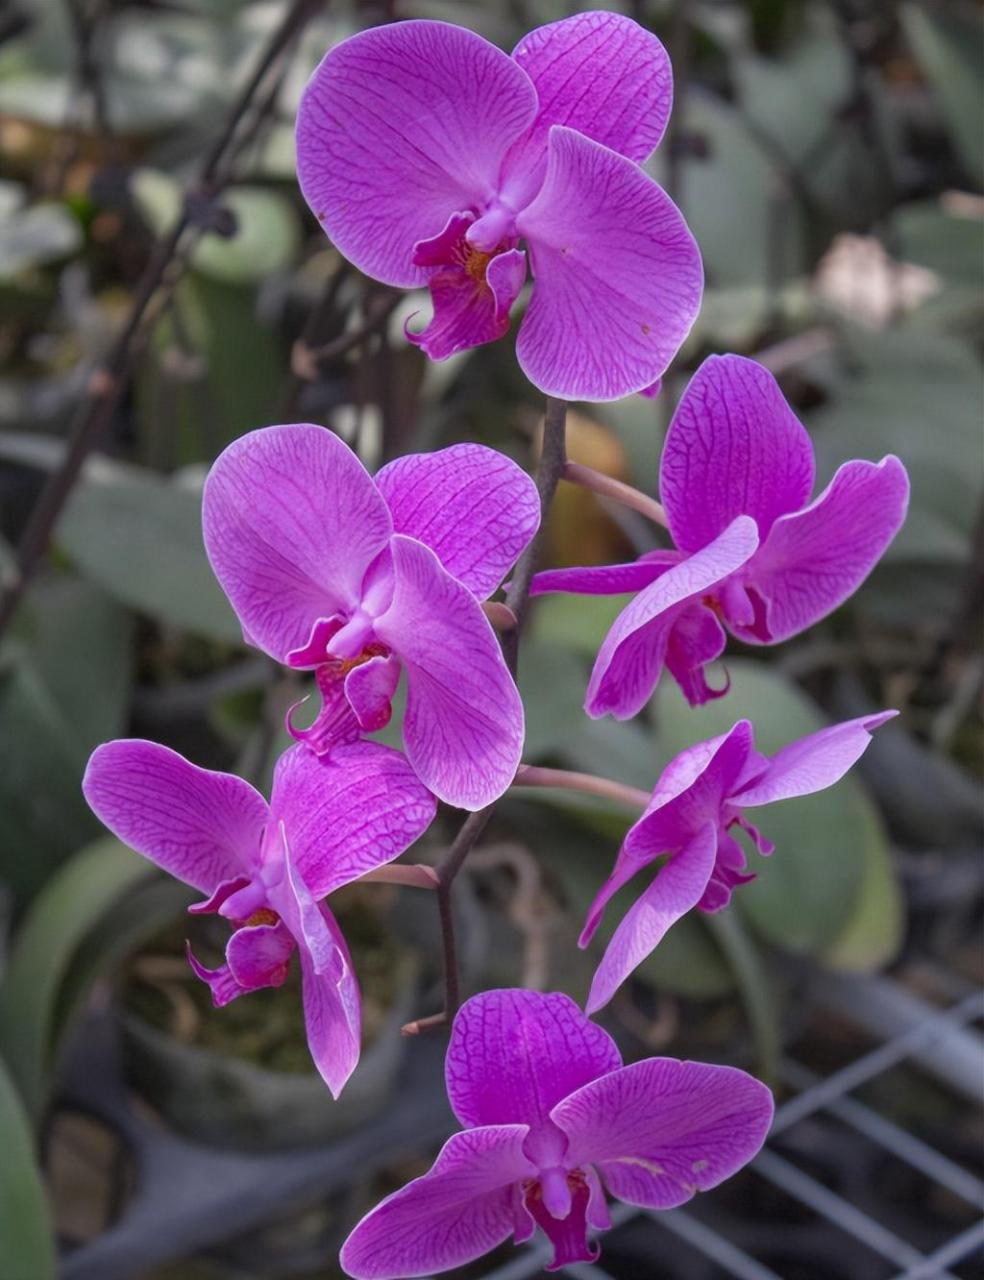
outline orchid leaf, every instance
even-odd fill
[[[51,1217],[35,1155],[33,1134],[22,1104],[8,1070],[0,1058],[0,1143],[4,1152],[0,1164],[0,1233],[3,1275],[34,1280],[54,1280],[56,1273],[56,1258]]]
[[[55,1013],[60,991],[79,944],[113,904],[142,879],[153,873],[149,864],[113,838],[106,837],[78,852],[48,883],[29,910],[17,934],[0,994],[0,1047],[32,1120],[39,1121],[46,1101],[61,1031]]]
[[[79,784],[85,756],[74,729],[28,656],[11,643],[0,661],[0,813],[0,863],[4,868],[4,878],[17,903],[23,904],[33,895],[53,869],[98,828],[81,795]]]
[[[921,69],[927,78],[947,124],[955,146],[967,173],[976,184],[980,182],[984,163],[984,132],[980,127],[984,103],[984,31],[978,11],[972,5],[966,8],[934,6],[906,3],[899,8],[902,24]]]

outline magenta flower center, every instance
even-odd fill
[[[587,1215],[590,1193],[585,1173],[580,1168],[566,1173],[558,1169],[541,1171],[539,1179],[523,1183],[523,1203],[534,1220],[554,1246],[555,1256],[550,1269],[580,1261],[593,1261],[597,1256],[597,1250],[590,1247],[587,1241]]]

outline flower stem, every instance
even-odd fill
[[[521,787],[551,788],[571,790],[615,800],[633,807],[647,808],[651,798],[650,794],[642,790],[608,779],[585,773],[528,765],[520,765],[513,786]]]
[[[541,512],[539,531],[518,560],[507,594],[504,607],[511,615],[510,619],[503,610],[498,616],[506,624],[500,637],[506,664],[514,679],[517,673],[519,641],[527,609],[529,594],[547,515],[566,463],[566,401],[547,397],[542,450],[536,476]],[[481,837],[494,811],[493,804],[468,816],[437,870],[437,897],[445,964],[445,1007],[443,1013],[408,1024],[407,1034],[414,1034],[450,1023],[460,1003],[460,986],[452,903],[453,883],[468,855]]]
[[[668,520],[664,508],[659,502],[631,486],[579,463],[568,461],[564,468],[563,479],[605,497],[610,498],[640,513],[647,518],[664,527],[668,527]]]

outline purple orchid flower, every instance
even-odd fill
[[[540,28],[524,37],[511,57],[469,30],[436,21],[405,21],[361,32],[330,50],[308,84],[297,119],[297,174],[307,203],[340,252],[366,274],[394,287],[430,286],[434,319],[420,334],[407,336],[435,360],[502,336],[527,275],[525,242],[535,280],[516,346],[520,365],[533,383],[551,396],[609,401],[649,386],[663,374],[688,334],[699,308],[704,277],[699,252],[678,208],[640,167],[662,138],[673,100],[669,60],[660,41],[625,16],[590,11]]]
[[[393,860],[427,829],[435,814],[436,803],[398,752],[376,743],[351,743],[324,759],[298,744],[277,761],[270,806],[252,786],[236,776],[198,768],[168,748],[144,740],[118,740],[101,745],[92,754],[82,784],[91,809],[116,836],[164,870],[207,895],[207,901],[188,908],[193,914],[218,912],[235,927],[222,966],[207,970],[188,949],[192,969],[209,985],[216,1007],[257,988],[282,986],[295,948],[299,953],[305,1021],[313,1060],[335,1098],[359,1061],[361,1001],[348,950],[336,920],[321,898]]]
[[[294,732],[319,753],[386,725],[402,666],[408,678],[404,738],[408,758],[424,784],[447,803],[477,810],[498,797],[512,781],[521,756],[524,728],[522,704],[482,605],[539,527],[539,500],[534,482],[507,457],[479,445],[461,444],[435,453],[397,458],[373,479],[343,441],[319,426],[303,424],[263,428],[237,439],[216,461],[205,484],[203,511],[204,542],[214,570],[243,626],[246,640],[291,667],[316,671],[323,709],[309,730]]]
[[[891,454],[877,463],[855,460],[842,465],[825,491],[810,503],[816,465],[809,436],[788,405],[771,373],[754,361],[732,355],[708,358],[695,373],[672,418],[661,460],[660,491],[677,551],[650,552],[632,564],[547,571],[535,577],[531,595],[562,591],[591,594],[638,593],[616,619],[599,651],[588,686],[584,709],[595,719],[609,712],[617,719],[630,719],[645,706],[666,666],[693,706],[728,692],[709,687],[703,667],[720,656],[726,644],[725,628],[746,644],[775,644],[803,631],[843,603],[864,582],[906,518],[909,488],[905,467]]]
[[[654,879],[618,924],[594,976],[586,1007],[590,1014],[606,1004],[632,971],[652,952],[672,925],[693,908],[712,913],[727,907],[735,887],[755,878],[746,872],[745,852],[730,831],[736,826],[745,831],[761,855],[770,855],[775,848],[744,816],[743,810],[823,790],[840,780],[866,750],[874,730],[898,713],[890,710],[833,725],[791,743],[770,759],[755,750],[753,726],[742,719],[726,734],[690,747],[674,758],[660,776],[646,810],[625,836],[612,872],[594,900],[578,943],[584,949],[595,933],[607,903],[639,871],[666,856]]]
[[[446,1142],[430,1171],[383,1201],[357,1225],[341,1250],[341,1266],[354,1280],[392,1280],[429,1275],[471,1262],[512,1236],[517,1244],[528,1240],[539,1225],[556,1251],[548,1270],[599,1256],[586,1234],[611,1227],[603,1188],[627,1203],[657,1210],[676,1207],[734,1174],[760,1150],[771,1123],[774,1102],[767,1087],[738,1069],[656,1057],[624,1067],[616,1043],[565,995],[501,989],[476,995],[461,1008],[453,1025],[446,1061],[446,1082],[451,1106],[464,1128]]]

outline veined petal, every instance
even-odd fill
[[[430,271],[428,282],[433,308],[433,318],[422,331],[414,332],[406,324],[404,333],[408,341],[420,347],[432,360],[441,361],[457,353],[502,337],[509,329],[511,308],[522,288],[526,277],[526,254],[521,250],[509,248],[491,257],[469,248],[462,233],[458,246],[451,252],[450,261]]]
[[[607,1003],[632,972],[656,947],[670,927],[700,901],[713,871],[717,844],[717,826],[708,822],[659,869],[653,882],[626,913],[614,932],[594,976],[585,1009],[591,1014]]]
[[[422,543],[402,535],[394,535],[392,542],[395,589],[391,608],[375,622],[375,634],[401,658],[407,671],[407,705],[403,731],[408,759],[423,783],[445,802],[475,811],[499,797],[512,781],[520,760],[524,728],[522,702],[503,660],[499,644],[477,600],[467,588],[443,568],[434,552]]]
[[[514,1196],[516,1184],[535,1175],[536,1169],[522,1153],[527,1130],[523,1124],[470,1129],[453,1135],[443,1147],[430,1171],[382,1201],[351,1233],[340,1252],[341,1268],[355,1280],[392,1280],[429,1275],[471,1262],[512,1235],[515,1217]]]
[[[614,400],[648,386],[664,373],[686,337],[698,312],[703,286],[703,271],[698,248],[678,209],[661,188],[630,160],[572,130],[555,125],[550,129],[546,177],[537,197],[517,218],[518,231],[527,238],[534,278],[532,297],[518,336],[517,355],[524,372],[544,393],[566,399]]]
[[[738,517],[711,544],[670,568],[626,606],[613,625],[599,651],[588,686],[585,709],[594,719],[609,712],[619,719],[630,719],[643,707],[653,692],[665,659],[669,634],[682,604],[699,604],[700,598],[725,577],[739,569],[752,557],[758,545],[756,526],[750,517]]]
[[[275,771],[271,804],[272,820],[285,826],[291,860],[313,899],[321,899],[338,888],[395,859],[427,829],[436,811],[436,801],[421,783],[401,753],[378,743],[359,742],[337,747],[326,757],[319,757],[303,745],[291,748],[280,757]]]
[[[809,436],[787,403],[772,373],[754,361],[734,355],[708,357],[694,374],[674,414],[660,461],[660,493],[675,543],[685,551],[694,551],[712,541],[739,514],[754,518],[763,541],[778,516],[799,510],[809,499],[814,483],[814,455]]]
[[[352,669],[344,678],[344,691],[345,699],[355,715],[360,729],[364,732],[375,732],[384,728],[389,722],[392,712],[392,698],[398,685],[400,676],[400,663],[394,656],[380,656],[371,658]]]
[[[892,709],[831,726],[800,739],[784,747],[769,760],[766,769],[747,787],[729,799],[730,804],[739,808],[753,807],[792,797],[812,794],[833,785],[842,778],[868,747],[873,731],[899,713]]]
[[[426,274],[411,262],[415,243],[436,235],[454,210],[481,210],[496,195],[502,162],[513,141],[527,130],[537,111],[537,95],[526,73],[507,55],[473,32],[442,22],[420,20],[375,27],[355,35],[330,50],[312,76],[301,101],[297,122],[297,163],[300,186],[310,208],[340,252],[366,274],[391,285],[410,288],[423,282]]]
[[[361,1028],[361,997],[348,950],[338,925],[328,908],[321,903],[319,910],[334,948],[335,964],[319,972],[312,952],[302,944],[299,949],[302,977],[302,996],[307,1038],[313,1061],[333,1096],[336,1100],[359,1060]]]
[[[639,871],[660,855],[684,849],[699,831],[709,824],[717,830],[722,820],[722,809],[727,797],[742,774],[752,747],[753,735],[749,721],[739,721],[728,733],[686,749],[671,761],[660,776],[647,809],[626,834],[612,872],[592,902],[578,945],[586,947],[596,930],[608,901]]]
[[[611,12],[587,12],[543,26],[524,36],[511,55],[533,81],[539,100],[539,110],[530,131],[513,146],[504,164],[504,189],[518,208],[527,203],[537,191],[545,174],[548,132],[552,125],[565,125],[640,164],[647,159],[662,138],[672,105],[672,73],[667,52],[657,38],[631,19]]]
[[[417,539],[432,548],[447,571],[481,600],[492,594],[537,531],[540,518],[539,496],[533,480],[510,458],[484,446],[465,443],[432,453],[403,456],[388,464],[376,475],[376,484],[390,507],[395,532]]]
[[[601,566],[574,567],[542,571],[534,575],[529,595],[534,596],[557,592],[566,592],[580,594],[618,594],[642,591],[681,559],[677,552],[654,553],[631,563]]]
[[[214,1008],[221,1008],[240,996],[248,993],[250,989],[238,983],[228,963],[224,962],[214,969],[209,969],[198,961],[191,948],[190,944],[186,944],[186,956],[194,975],[209,987]]]
[[[773,1102],[770,1091],[756,1079],[735,1068],[654,1057],[628,1066],[586,1085],[554,1108],[551,1118],[569,1136],[571,1160],[595,1163],[611,1193],[628,1203],[663,1210],[686,1202],[698,1191],[708,1190],[734,1174],[759,1152],[772,1122]]]
[[[728,692],[729,684],[727,679],[720,689],[713,689],[709,684],[704,673],[705,666],[720,657],[726,647],[727,636],[715,613],[707,607],[696,606],[682,610],[674,623],[667,640],[665,664],[691,706],[703,704]]]
[[[743,577],[764,603],[764,618],[751,626],[738,626],[729,619],[729,629],[747,643],[776,643],[802,631],[830,613],[854,593],[874,567],[904,522],[910,487],[904,466],[891,454],[877,463],[853,461],[841,465],[827,489],[806,509],[779,518]]]
[[[166,747],[135,738],[104,743],[92,753],[81,785],[86,799],[95,814],[119,839],[172,875],[210,896],[222,881],[234,881],[251,874],[259,860],[260,840],[269,815],[266,803],[255,789],[235,775],[201,769]]]
[[[274,925],[264,924],[237,929],[230,938],[226,950],[226,958],[229,969],[237,984],[246,991],[282,985],[286,979],[290,960],[295,948],[293,936],[281,920]]]
[[[615,1042],[604,1030],[588,1020],[580,1008],[565,994],[514,989],[486,991],[469,999],[455,1017],[448,1049],[445,1072],[448,1095],[454,1112],[463,1125],[528,1124],[534,1137],[538,1136],[556,1103],[586,1082],[619,1067],[622,1060]]]
[[[280,661],[307,644],[318,622],[357,606],[366,570],[388,541],[392,528],[388,507],[356,455],[339,438],[324,428],[306,423],[263,428],[240,437],[223,451],[206,478],[203,502],[203,530],[206,549],[214,571],[251,640]]]

